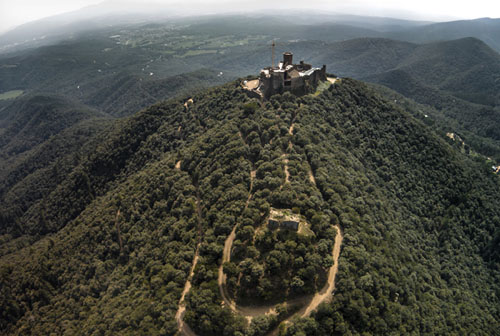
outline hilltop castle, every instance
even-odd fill
[[[302,61],[298,64],[293,64],[293,55],[290,51],[283,54],[283,60],[276,66],[267,67],[261,70],[259,79],[254,81],[244,82],[244,88],[268,99],[271,95],[288,91],[300,95],[313,91],[319,81],[326,81],[326,64],[321,68],[314,68],[309,64],[307,64]]]

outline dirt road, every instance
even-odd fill
[[[223,264],[230,261],[231,250],[236,234],[236,230],[238,227],[238,222],[232,230],[225,242],[223,251],[222,262],[218,270],[218,282],[219,290],[225,304],[234,311],[244,316],[249,320],[256,316],[273,313],[274,305],[262,306],[255,306],[243,307],[237,306],[235,302],[230,297],[226,285],[227,276],[223,273]],[[247,208],[252,197],[253,186],[253,182],[256,176],[256,170],[252,169],[250,173],[250,185],[248,197],[244,209]]]
[[[284,154],[282,155],[283,161],[284,166],[285,180],[283,184],[289,183],[289,179],[290,175],[288,168],[288,163],[289,161],[287,157],[286,159],[286,154]],[[283,185],[279,188],[281,189],[283,186]]]
[[[175,316],[180,334],[187,336],[197,336],[185,322],[184,324],[183,318],[186,308],[184,300],[185,296],[189,291],[191,287],[191,282],[194,275],[194,270],[198,261],[199,257],[199,250],[200,244],[198,244],[196,250],[192,265],[188,279],[185,284],[179,303],[179,307],[177,312]]]
[[[338,270],[338,261],[340,253],[341,246],[343,239],[343,233],[338,225],[334,227],[337,229],[337,234],[335,238],[335,241],[332,255],[334,262],[328,273],[328,278],[327,282],[320,292],[316,293],[311,301],[305,308],[301,316],[306,317],[314,310],[318,307],[320,303],[330,300],[332,298],[332,294],[335,288],[335,280]]]
[[[312,172],[313,171],[309,171],[309,178],[310,182],[314,184],[315,185],[316,185],[316,181],[314,176]]]
[[[332,295],[335,288],[335,280],[338,270],[338,266],[341,247],[343,240],[343,233],[340,227],[336,225],[337,234],[335,240],[332,255],[334,263],[329,269],[327,281],[323,288],[317,293],[285,302],[284,303],[291,305],[304,305],[300,310],[282,322],[287,324],[297,317],[307,317],[323,302],[327,302],[332,299]],[[249,322],[254,317],[267,314],[276,314],[275,309],[276,305],[271,305],[249,306],[245,307],[236,305],[235,301],[231,299],[226,286],[227,277],[223,271],[223,264],[230,261],[231,249],[236,236],[236,231],[238,227],[238,223],[236,223],[225,242],[223,251],[222,262],[218,270],[218,284],[220,293],[224,303],[234,312],[244,316]],[[198,257],[198,246],[191,273],[182,294],[179,306],[179,310],[176,316],[181,334],[189,336],[196,336],[189,327],[181,320],[185,310],[183,302],[185,294],[189,291],[191,285],[190,281],[192,278]],[[246,202],[245,209],[247,208],[252,197],[253,183],[256,173],[255,169],[250,172],[250,185],[249,194]],[[282,157],[284,165],[285,177],[285,183],[289,183],[288,160],[287,155],[283,153]],[[311,168],[309,174],[309,180],[316,186],[316,181]],[[279,326],[270,333],[270,335],[277,335],[279,331]],[[294,124],[292,123],[289,130],[289,134],[293,135]],[[201,212],[198,206],[199,219],[201,217]],[[290,140],[289,147],[293,146]]]

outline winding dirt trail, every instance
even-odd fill
[[[284,166],[285,179],[284,183],[280,186],[280,190],[283,188],[284,184],[289,183],[290,174],[288,168],[288,163],[289,161],[286,154],[282,154],[282,159]]]
[[[279,187],[281,191],[284,185],[284,184],[289,183],[290,175],[288,168],[289,159],[288,158],[288,154],[285,153],[281,156],[284,167],[285,179],[284,183]],[[294,122],[292,122],[289,128],[288,134],[293,136],[293,131],[295,126]],[[289,151],[293,148],[293,144],[291,140],[289,140],[288,145],[288,149]]]
[[[338,271],[338,260],[340,255],[341,245],[343,241],[343,233],[339,225],[335,225],[337,232],[335,239],[332,255],[334,263],[329,269],[327,282],[323,288],[318,292],[314,296],[310,303],[305,307],[299,311],[296,315],[301,315],[301,317],[306,317],[314,310],[319,306],[319,304],[332,298],[332,294],[335,288],[335,281],[336,275]],[[312,169],[309,164],[309,176],[312,183],[316,186],[316,181]]]
[[[300,311],[297,313],[302,315],[300,317],[307,317],[314,310],[323,302],[326,302],[332,298],[332,294],[335,288],[335,280],[338,270],[338,260],[340,255],[341,245],[343,241],[343,233],[340,227],[336,225],[337,234],[335,240],[332,255],[334,263],[330,269],[329,269],[327,282],[324,287],[320,291],[316,293],[310,303]]]
[[[184,323],[183,318],[186,308],[184,300],[185,296],[189,291],[191,287],[191,282],[194,275],[194,270],[198,261],[199,257],[199,250],[200,244],[198,244],[196,248],[195,256],[194,257],[193,262],[188,279],[185,284],[179,303],[179,307],[177,312],[175,316],[180,334],[188,336],[197,336],[188,325]]]
[[[335,280],[338,270],[339,259],[343,237],[343,233],[339,225],[334,225],[337,232],[332,252],[333,264],[329,269],[327,281],[321,290],[312,295],[305,296],[284,302],[284,304],[291,305],[303,305],[301,309],[280,323],[290,324],[293,319],[300,317],[308,317],[322,302],[327,302],[333,298],[332,295],[335,289]],[[226,240],[224,246],[222,260],[218,270],[218,286],[224,304],[228,306],[234,312],[243,316],[250,322],[255,316],[270,314],[276,314],[276,304],[271,305],[249,306],[245,307],[237,305],[235,301],[231,299],[226,285],[227,277],[223,271],[223,264],[230,261],[231,250],[239,223],[236,223]],[[201,213],[199,192],[196,185],[197,193],[197,200],[196,204],[198,217],[199,241],[197,245],[195,255],[191,269],[179,302],[179,308],[176,314],[176,318],[180,334],[187,336],[197,336],[183,320],[183,316],[186,308],[184,301],[185,296],[190,290],[195,267],[198,262],[202,231],[201,224]],[[253,185],[256,175],[256,171],[253,167],[250,173],[250,186],[247,200],[244,208],[246,210],[252,197]],[[289,183],[288,159],[286,153],[282,155],[284,165],[285,180],[280,190],[285,183]],[[309,178],[310,182],[316,185],[316,181],[313,173],[311,167],[309,167]],[[279,331],[279,325],[268,334],[272,336],[278,335]],[[289,134],[293,136],[294,123],[292,122],[289,129]],[[291,150],[293,145],[290,139],[288,146]],[[176,165],[176,169],[180,169],[180,160]],[[241,132],[239,132],[239,136],[243,139]]]
[[[232,311],[240,314],[246,317],[250,322],[253,317],[265,314],[272,313],[275,305],[263,306],[241,307],[236,305],[235,301],[231,299],[226,286],[227,277],[224,273],[223,268],[223,264],[230,261],[231,249],[236,235],[236,231],[239,225],[237,221],[229,235],[226,239],[224,246],[222,260],[218,270],[218,285],[220,294],[223,299],[223,303],[229,307]],[[247,209],[253,195],[253,186],[256,175],[256,170],[252,163],[252,168],[250,172],[250,185],[247,199],[245,205],[244,210]],[[241,139],[246,143],[240,130],[238,133]]]
[[[303,305],[303,307],[297,312],[281,322],[287,324],[297,317],[307,317],[323,302],[327,302],[333,298],[332,294],[335,288],[335,280],[338,270],[338,261],[340,254],[341,247],[343,239],[343,232],[337,224],[336,227],[337,233],[335,240],[332,255],[334,263],[330,268],[328,272],[328,278],[326,283],[323,288],[312,296],[310,295],[284,302],[288,305]],[[256,306],[249,306],[245,307],[237,305],[230,297],[226,287],[226,276],[223,272],[222,264],[219,268],[219,277],[218,282],[220,292],[225,304],[234,312],[242,315],[250,322],[253,318],[260,315],[275,314],[276,304]],[[235,237],[236,225],[225,243],[223,254],[223,263],[230,261],[230,251]],[[269,334],[272,335],[277,335],[279,330],[279,326]]]
[[[198,186],[199,185],[195,184],[196,190],[196,208],[198,227],[197,226],[198,234],[197,232],[198,240],[196,247],[195,253],[189,275],[180,298],[177,311],[175,317],[180,335],[191,336],[197,336],[187,324],[183,320],[184,315],[186,308],[184,300],[186,295],[191,288],[191,282],[193,278],[195,269],[199,258],[199,252],[201,244],[202,238],[202,213],[200,203],[200,198]],[[177,168],[177,163],[175,168],[180,170],[180,161],[178,160],[179,168]]]
[[[336,225],[337,233],[332,254],[334,262],[328,273],[328,278],[326,283],[323,288],[312,297],[308,295],[308,303],[305,305],[297,312],[281,322],[277,327],[268,334],[270,336],[276,336],[278,335],[281,324],[290,324],[292,320],[299,317],[301,318],[308,317],[321,303],[330,301],[333,297],[332,295],[335,288],[335,280],[338,270],[338,261],[340,254],[341,246],[343,239],[343,233],[340,227]]]
[[[280,323],[274,330],[269,333],[269,336],[276,336],[279,332],[279,326],[284,323],[285,325],[290,323],[294,319],[298,317],[307,317],[323,302],[327,302],[333,298],[332,294],[335,289],[335,280],[338,270],[338,262],[340,254],[342,242],[343,242],[343,232],[339,225],[334,225],[337,232],[332,253],[333,260],[333,264],[329,269],[327,281],[323,288],[313,296],[309,303],[303,307],[297,312]],[[316,186],[316,181],[314,175],[310,166],[309,167],[309,177],[311,182]]]
[[[343,240],[343,233],[340,227],[336,224],[335,228],[337,232],[332,253],[334,264],[329,268],[327,281],[321,290],[312,295],[308,295],[300,298],[284,302],[289,305],[303,305],[301,309],[280,323],[288,324],[297,317],[307,317],[323,302],[327,302],[332,299],[332,295],[335,288],[335,280],[338,270],[338,263],[341,247]],[[226,284],[227,278],[223,271],[223,264],[230,261],[231,250],[235,237],[238,224],[236,224],[225,242],[223,252],[222,263],[219,269],[218,280],[219,290],[224,302],[233,312],[241,314],[250,322],[252,318],[260,315],[271,314],[276,314],[276,304],[272,305],[250,306],[246,307],[238,306],[228,293]],[[287,154],[283,154],[282,159],[284,164],[285,180],[283,184],[280,188],[281,189],[285,183],[289,183],[288,159]],[[247,207],[252,195],[253,180],[255,177],[255,171],[251,171],[251,185],[245,209]],[[316,186],[316,180],[310,166],[308,174],[311,182]],[[278,335],[280,325],[268,334],[272,336]],[[293,136],[294,123],[292,123],[289,130],[289,134]],[[291,149],[293,145],[290,139],[288,148]]]
[[[231,250],[236,234],[236,229],[239,227],[238,222],[233,228],[230,234],[226,239],[223,251],[222,262],[218,270],[218,284],[220,293],[223,299],[224,304],[228,306],[233,311],[245,316],[250,322],[253,317],[272,312],[274,305],[270,306],[240,307],[231,299],[226,286],[227,277],[223,271],[223,264],[230,261]],[[253,184],[256,174],[256,170],[252,169],[250,173],[250,185],[248,197],[244,209],[246,210],[252,197]]]
[[[333,263],[328,272],[327,282],[322,289],[314,294],[311,300],[311,295],[307,299],[309,303],[305,304],[300,310],[280,323],[288,324],[294,319],[298,317],[308,317],[322,302],[327,302],[333,298],[332,294],[335,288],[335,280],[338,270],[338,261],[343,240],[343,233],[339,225],[334,225],[337,232],[332,253]],[[308,174],[310,182],[316,186],[316,180],[310,165]],[[279,324],[274,330],[269,333],[270,336],[276,336],[279,332]],[[293,135],[294,122],[292,123],[289,130],[289,134]],[[285,173],[288,173],[287,165],[288,163],[288,159],[286,159],[285,168]],[[293,145],[290,139],[289,144],[289,149],[291,149]],[[333,84],[336,81],[332,81]]]

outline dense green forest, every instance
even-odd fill
[[[29,234],[21,229],[20,218],[31,206],[39,201],[56,188],[79,162],[83,156],[87,155],[101,139],[98,134],[113,123],[111,118],[105,114],[63,97],[51,95],[28,95],[17,99],[3,108],[0,112],[0,131],[2,135],[0,143],[0,234]],[[36,231],[40,230],[39,226]]]
[[[2,212],[0,272],[0,326],[3,334],[175,335],[179,328],[175,317],[193,262],[197,261],[185,301],[184,321],[197,335],[264,335],[277,328],[279,322],[292,316],[291,322],[278,330],[283,335],[432,334],[462,334],[491,335],[498,332],[500,317],[500,200],[497,195],[500,181],[481,156],[470,157],[412,115],[420,114],[409,104],[402,107],[381,97],[365,84],[345,78],[317,95],[297,97],[290,94],[276,95],[264,103],[247,97],[237,81],[184,97],[163,101],[113,124],[85,134],[85,124],[95,119],[79,121],[51,138],[54,145],[61,139],[72,138],[61,156],[36,169],[34,161],[52,143],[44,141],[30,149],[2,185],[2,206],[24,204],[17,211]],[[251,323],[225,305],[217,282],[219,266],[225,270],[229,295],[241,305],[268,305],[314,293],[324,285],[326,269],[331,266],[336,224],[344,230],[334,295],[308,317],[295,320],[293,308],[281,304],[275,314],[255,317]],[[287,209],[302,216],[309,231],[270,230],[265,224],[271,209]],[[229,263],[221,264],[225,241],[234,228],[236,234]]]

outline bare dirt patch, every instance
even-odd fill
[[[327,79],[330,83],[334,84],[337,80],[337,78],[331,77],[327,77]]]
[[[188,105],[192,105],[194,103],[193,99],[189,98],[191,99],[188,99],[184,104],[184,106],[186,109],[190,106]]]
[[[247,90],[254,90],[258,88],[259,84],[259,80],[257,78],[256,80],[244,81],[242,84],[243,88]]]

